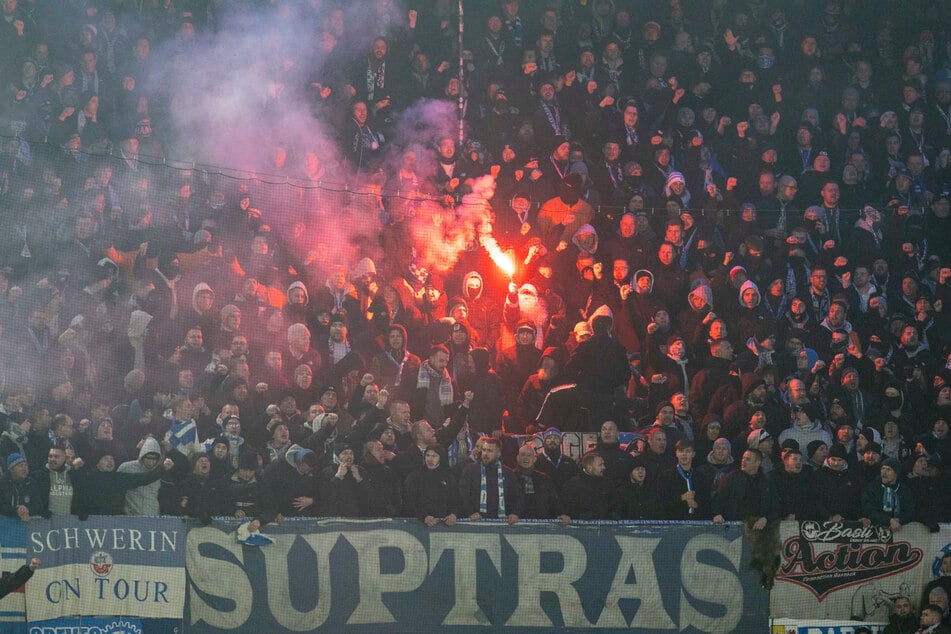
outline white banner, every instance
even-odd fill
[[[186,588],[185,560],[186,529],[178,518],[126,518],[92,517],[83,523],[73,519],[35,520],[29,525],[27,539],[30,555],[43,559],[43,565],[27,585],[27,617],[32,622],[76,615],[93,616],[132,616],[140,618],[182,618]]]
[[[898,534],[881,527],[864,527],[859,522],[783,522],[781,528],[781,560],[770,602],[772,618],[850,620],[864,622],[887,623],[895,597],[906,596],[915,601],[928,577],[931,561],[932,537],[927,528],[918,523],[907,525]]]

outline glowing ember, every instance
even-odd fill
[[[503,252],[494,238],[490,236],[483,239],[483,246],[495,264],[510,278],[515,274],[515,265],[512,256]]]

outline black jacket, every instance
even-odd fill
[[[522,492],[524,500],[524,512],[520,517],[531,519],[553,519],[563,514],[562,504],[554,484],[549,477],[537,470],[527,474],[518,469],[515,475]]]
[[[404,512],[405,516],[423,519],[428,516],[443,518],[458,511],[458,492],[456,480],[449,470],[441,466],[435,469],[429,469],[425,466],[410,473],[405,482],[405,492],[403,496]]]
[[[771,521],[778,520],[780,516],[780,507],[775,485],[769,477],[761,473],[751,477],[740,469],[725,476],[711,499],[712,516],[722,515],[727,521],[735,521],[763,517]]]
[[[606,477],[595,477],[583,472],[567,482],[563,491],[563,500],[566,514],[575,519],[587,520],[606,519],[618,519],[620,515],[620,497],[613,481]]]

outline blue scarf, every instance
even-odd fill
[[[488,511],[488,493],[485,464],[480,461],[480,502],[479,511],[481,515],[486,515]],[[498,517],[502,518],[506,517],[504,493],[504,478],[501,460],[497,462],[498,502]]]
[[[678,463],[677,468],[678,474],[682,477],[687,484],[687,491],[693,491],[692,484],[692,470],[688,473],[684,471],[682,467]],[[688,511],[689,514],[693,514],[697,511],[695,508],[690,507]]]
[[[890,513],[897,518],[900,512],[900,507],[897,492],[900,486],[891,487],[883,485],[883,496],[882,505],[883,511]]]

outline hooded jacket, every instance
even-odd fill
[[[279,513],[287,517],[310,516],[316,515],[320,499],[318,493],[318,482],[315,471],[304,474],[299,471],[299,466],[308,449],[293,443],[285,452],[283,460],[275,460],[268,464],[262,475],[261,497],[259,501],[261,508],[261,521],[266,523],[274,520]],[[294,508],[293,502],[296,497],[310,497],[316,503],[300,511]]]
[[[309,293],[305,284],[302,281],[298,280],[293,282],[288,286],[286,294],[289,297],[292,290],[296,288],[302,290],[304,297],[303,304],[299,305],[302,307],[307,307],[310,301]]]
[[[204,282],[199,282],[194,288],[192,292],[191,303],[192,308],[196,313],[201,314],[197,307],[197,301],[198,295],[202,292],[211,292],[213,301],[215,296],[215,291],[210,285]]]
[[[156,480],[151,483],[127,490],[125,497],[125,508],[128,515],[160,515],[158,495],[162,480]],[[117,471],[121,473],[144,473],[148,471],[142,462],[147,454],[157,454],[161,461],[162,451],[160,444],[155,438],[149,437],[144,440],[140,449],[137,460],[125,462],[118,467]]]
[[[487,347],[491,350],[495,350],[501,331],[501,309],[498,302],[487,296],[485,292],[484,279],[478,271],[472,270],[464,276],[462,285],[464,298],[468,308],[468,323],[475,332],[476,338],[482,345]],[[468,284],[470,279],[477,279],[479,283],[479,290],[475,293],[471,293]]]
[[[756,283],[751,280],[748,280],[741,285],[737,300],[739,306],[737,316],[738,322],[737,326],[739,339],[745,342],[752,336],[758,341],[764,337],[773,330],[773,322],[768,311],[762,304],[762,295]],[[743,293],[751,289],[756,292],[756,298],[753,306],[748,308],[743,301]]]
[[[655,279],[653,273],[647,269],[638,269],[633,276],[633,290],[624,303],[622,313],[626,313],[626,317],[634,328],[638,336],[643,339],[646,333],[647,324],[652,320],[654,310],[658,302],[653,293]],[[637,285],[637,279],[644,274],[648,277],[649,283],[646,292],[639,292]]]

